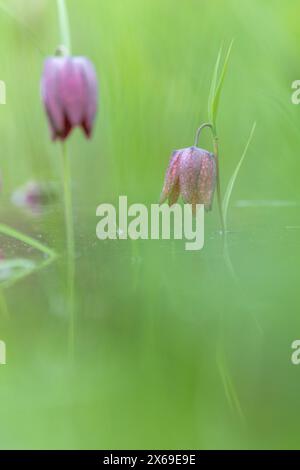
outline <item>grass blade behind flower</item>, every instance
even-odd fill
[[[224,63],[220,74],[220,78],[218,80],[220,64],[222,53],[222,46],[220,49],[217,58],[212,79],[209,96],[208,103],[208,110],[209,120],[212,127],[213,141],[214,153],[216,161],[216,188],[219,212],[220,213],[220,217],[222,234],[225,235],[226,229],[224,219],[222,204],[221,190],[219,168],[219,153],[218,138],[216,124],[217,115],[221,92],[226,74],[228,63],[233,42],[232,41],[226,55]]]
[[[229,60],[233,44],[233,40],[232,40],[228,49],[224,62],[220,75],[219,74],[220,63],[221,59],[222,53],[223,48],[221,47],[218,54],[214,69],[210,90],[209,94],[208,105],[208,112],[209,120],[213,125],[215,129],[216,125],[216,122],[219,104],[221,94],[228,67]],[[218,76],[220,77],[218,80]]]
[[[233,44],[233,40],[232,40],[229,47],[226,55],[218,84],[215,90],[214,97],[211,105],[212,109],[211,108],[212,117],[212,121],[216,126],[216,121],[219,104],[222,89],[226,75],[228,67],[229,60]]]
[[[229,205],[231,196],[234,186],[237,177],[242,164],[246,155],[254,134],[256,126],[256,122],[255,122],[252,127],[249,137],[244,150],[240,159],[229,181],[223,200],[223,210],[225,225],[226,228],[227,226],[227,218]]]
[[[222,46],[219,51],[215,65],[212,79],[211,84],[208,101],[208,114],[209,120],[213,125],[214,121],[214,112],[213,112],[217,86],[217,82],[218,74],[220,63],[222,52]]]

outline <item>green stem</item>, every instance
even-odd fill
[[[213,127],[211,123],[204,123],[198,128],[196,133],[194,145],[196,147],[198,147],[200,135],[203,129],[206,128],[210,128],[213,134]]]
[[[75,247],[74,228],[72,204],[71,177],[71,172],[69,154],[66,143],[63,143],[62,147],[63,159],[63,169],[64,191],[65,218],[67,241],[67,293],[68,305],[69,327],[69,348],[70,356],[74,357],[75,328],[74,282],[75,280]]]
[[[219,151],[218,138],[215,132],[213,135],[213,141],[214,153],[216,161],[216,181],[217,197],[219,212],[221,224],[222,234],[224,236],[226,235],[225,222],[222,204],[221,187],[220,181],[219,160]]]
[[[72,48],[71,43],[71,39],[69,21],[68,13],[66,5],[65,0],[57,0],[57,5],[59,21],[61,40],[61,44],[67,48],[68,54],[71,54],[71,50]]]
[[[67,240],[67,297],[68,307],[69,329],[69,349],[71,360],[74,356],[75,330],[75,312],[74,293],[75,271],[75,250],[74,229],[72,205],[71,174],[70,164],[68,151],[66,143],[63,143],[62,149],[63,157],[63,169],[64,191],[65,220]],[[61,39],[61,44],[67,50],[67,54],[71,54],[71,38],[68,13],[65,0],[57,0],[57,4]]]
[[[220,181],[219,162],[219,152],[218,139],[216,130],[216,126],[210,123],[203,123],[198,129],[196,133],[194,146],[197,147],[199,142],[200,134],[204,128],[210,128],[213,138],[213,151],[215,156],[216,164],[216,178],[217,198],[220,217],[222,233],[225,237],[226,232],[225,225],[225,221],[222,204],[221,189]]]

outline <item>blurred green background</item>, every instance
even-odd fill
[[[299,77],[300,1],[258,0],[68,0],[74,54],[85,55],[95,62],[101,85],[101,103],[93,140],[88,143],[77,130],[70,139],[77,252],[76,263],[76,364],[70,367],[67,349],[68,321],[65,305],[65,238],[62,202],[58,202],[43,215],[35,218],[10,204],[11,192],[28,180],[61,182],[61,157],[59,145],[51,143],[39,93],[39,85],[44,58],[54,52],[60,40],[55,0],[6,0],[0,4],[0,79],[7,83],[7,104],[0,107],[0,168],[3,180],[0,209],[1,221],[38,238],[62,253],[59,261],[4,290],[9,316],[0,318],[0,337],[7,345],[7,366],[0,366],[0,448],[194,449],[237,448],[298,448],[300,369],[291,364],[291,342],[300,336],[299,294],[300,254],[299,135],[300,108],[291,104],[291,83]],[[182,241],[97,241],[95,208],[102,202],[118,203],[118,195],[127,195],[130,203],[157,203],[172,150],[192,145],[197,125],[207,120],[207,100],[213,68],[220,45],[227,47],[233,37],[235,41],[222,97],[218,122],[222,187],[223,191],[244,149],[253,121],[257,121],[256,133],[234,189],[229,217],[228,251],[238,279],[234,280],[222,253],[217,207],[206,216],[205,247],[201,252],[186,252]],[[34,256],[24,245],[1,236],[2,252]],[[208,131],[201,136],[201,147],[212,149]]]

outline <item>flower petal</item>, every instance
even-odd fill
[[[58,85],[59,75],[64,63],[64,59],[59,57],[50,57],[45,61],[41,84],[41,92],[46,112],[48,116],[49,124],[53,139],[63,132],[65,124],[65,118],[62,105],[59,94]]]
[[[74,59],[77,65],[81,68],[83,77],[85,82],[85,101],[84,114],[83,119],[81,123],[83,129],[88,137],[90,137],[92,132],[94,121],[97,113],[98,105],[98,82],[96,72],[93,64],[87,59],[83,57],[79,57]]]
[[[67,119],[73,128],[74,127],[80,125],[84,117],[84,113],[86,101],[86,85],[84,76],[81,67],[77,67],[76,60],[68,56],[65,60],[64,65],[59,75],[59,94],[64,112]]]
[[[214,155],[203,149],[195,147],[191,147],[184,150],[180,163],[180,187],[182,196],[185,202],[193,205],[198,204],[204,204],[206,210],[211,210],[216,181],[216,163]]]
[[[182,150],[178,150],[173,152],[169,165],[167,169],[163,188],[160,200],[161,205],[168,197],[170,205],[176,202],[178,198],[180,190],[179,187],[179,169],[180,161]]]
[[[211,210],[216,183],[216,163],[215,156],[212,154],[208,153],[203,157],[202,162],[201,169],[199,177],[199,199],[200,203],[204,204],[205,208],[207,211]]]
[[[202,153],[198,149],[194,147],[190,147],[183,151],[180,163],[180,168],[179,173],[181,194],[185,202],[190,204],[194,204],[198,203],[198,185],[201,168],[202,158]]]

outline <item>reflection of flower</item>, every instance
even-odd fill
[[[192,204],[193,211],[194,213],[196,204],[204,204],[206,211],[211,210],[216,182],[216,163],[215,156],[207,151],[194,146],[180,150],[175,151],[172,156],[166,173],[164,185],[161,197],[161,203],[168,199],[170,205],[176,203],[180,193],[185,203]]]
[[[56,200],[57,196],[57,190],[56,186],[52,183],[39,183],[34,181],[30,181],[20,188],[15,191],[12,196],[12,202],[17,206],[28,210],[34,214],[39,214],[48,206]]]
[[[85,57],[58,56],[48,58],[45,63],[41,86],[42,90],[42,97],[48,117],[51,132],[53,140],[65,140],[73,129],[78,126],[82,128],[88,138],[91,136],[98,105],[98,84],[95,69],[92,63]]]

